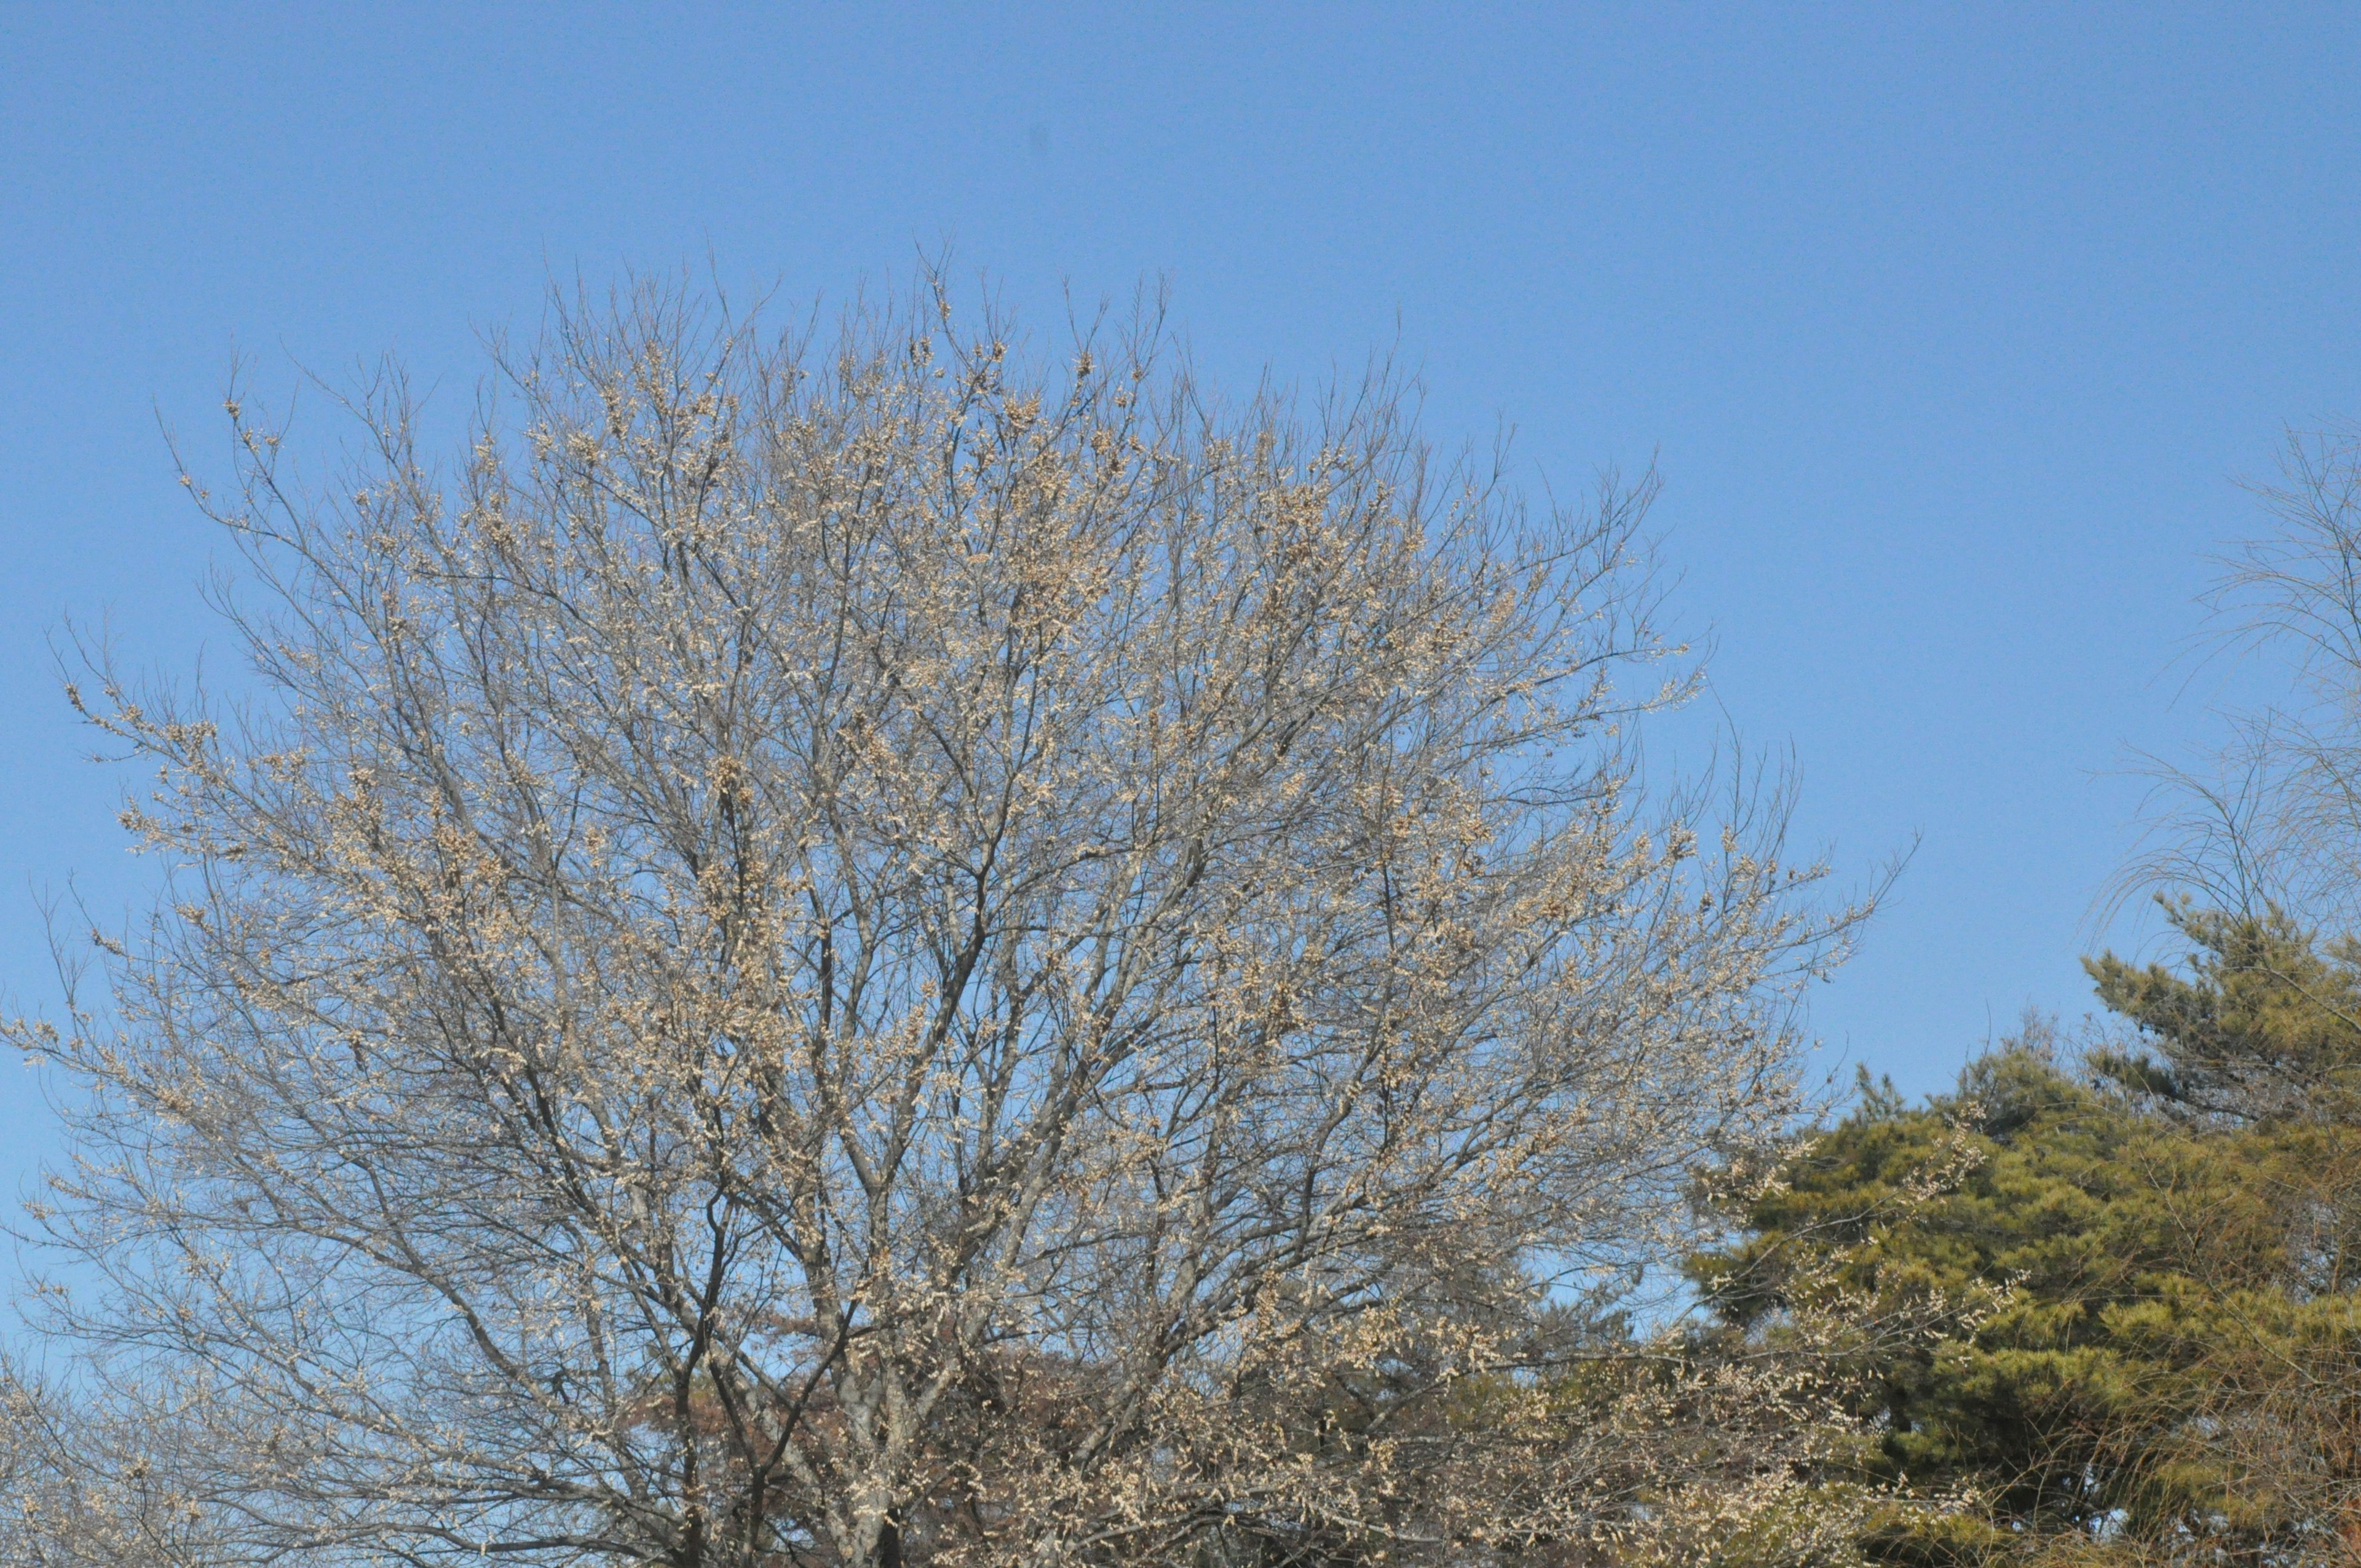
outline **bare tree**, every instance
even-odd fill
[[[2307,923],[2345,929],[2361,928],[2361,432],[2332,431],[2288,436],[2278,483],[2252,487],[2274,526],[2230,557],[2213,594],[2223,652],[2262,658],[2284,677],[2283,696],[2227,714],[2224,743],[2199,767],[2155,763],[2160,806],[2146,847],[2115,882],[2109,912],[2133,894],[2162,889],[2191,894],[2201,905],[2258,917],[2279,908]]]
[[[16,1568],[126,1568],[132,1564],[221,1564],[240,1560],[222,1527],[237,1510],[255,1476],[220,1440],[233,1430],[209,1398],[203,1370],[180,1368],[161,1379],[122,1378],[110,1388],[111,1399],[93,1403],[88,1387],[48,1380],[0,1360],[0,1560]]]
[[[1720,1425],[1763,1490],[1777,1407],[1718,1374],[1601,1381],[1587,1405],[1535,1370],[1586,1354],[1570,1293],[1677,1240],[1693,1173],[1780,1135],[1796,1104],[1793,985],[1834,957],[1852,914],[1797,902],[1817,872],[1783,863],[1776,795],[1639,800],[1629,726],[1688,686],[1662,676],[1640,529],[1648,484],[1535,517],[1482,467],[1434,464],[1385,377],[1301,411],[1276,394],[1226,406],[1194,386],[1154,323],[1077,333],[1069,359],[1030,363],[993,313],[960,316],[932,279],[911,308],[855,312],[836,338],[776,337],[676,290],[558,311],[537,347],[508,353],[459,465],[432,466],[398,376],[354,399],[367,449],[334,483],[305,488],[233,395],[238,483],[205,506],[246,553],[231,614],[265,695],[248,708],[131,684],[97,655],[75,702],[159,774],[125,820],[176,876],[152,920],[98,942],[108,999],[12,1031],[89,1089],[41,1232],[107,1285],[45,1300],[43,1332],[82,1353],[72,1398],[120,1419],[159,1398],[204,1435],[142,1457],[205,1532],[203,1561],[787,1563],[1439,1561],[1624,1530]],[[1610,1420],[1688,1434],[1650,1449],[1611,1440]]]

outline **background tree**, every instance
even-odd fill
[[[43,1308],[95,1433],[124,1432],[159,1398],[206,1433],[140,1454],[143,1481],[203,1530],[203,1560],[753,1563],[1428,1561],[1592,1548],[1664,1519],[1734,1521],[1773,1491],[1794,1436],[1702,1464],[1695,1433],[1784,1410],[1782,1384],[1726,1375],[1570,1409],[1534,1372],[1567,1346],[1554,1300],[1682,1242],[1686,1185],[1708,1160],[1767,1148],[1797,1110],[1790,986],[1834,956],[1848,919],[1797,904],[1813,873],[1781,862],[1776,800],[1639,802],[1628,726],[1685,684],[1623,685],[1660,657],[1638,533],[1650,487],[1607,490],[1592,512],[1532,516],[1483,469],[1435,465],[1382,378],[1301,413],[1275,395],[1232,407],[1198,390],[1148,323],[1082,335],[1055,367],[1028,362],[992,314],[959,318],[939,289],[819,341],[770,337],[716,306],[656,288],[559,313],[539,346],[511,355],[454,466],[434,466],[398,377],[357,400],[364,455],[310,488],[233,395],[237,484],[204,504],[246,553],[231,613],[262,690],[248,707],[128,682],[99,656],[74,700],[160,779],[125,819],[175,879],[151,919],[95,941],[109,998],[11,1031],[87,1089],[76,1159],[38,1216],[46,1239],[107,1281]],[[94,1437],[59,1473],[119,1484],[121,1453]],[[1598,1418],[1688,1441],[1602,1442]],[[1642,1506],[1713,1482],[1719,1502]]]
[[[2114,902],[2160,890],[2172,898],[2189,895],[2197,907],[2258,920],[2282,909],[2315,931],[2361,931],[2361,432],[2332,429],[2289,433],[2275,483],[2252,485],[2271,526],[2231,554],[2213,593],[2220,652],[2257,662],[2280,686],[2279,697],[2225,714],[2226,734],[2213,756],[2193,766],[2155,763],[2158,790],[2146,851],[2131,859],[2114,888]]]
[[[1882,1431],[1846,1468],[1927,1494],[1956,1486],[1985,1499],[1992,1529],[1917,1513],[1874,1544],[1888,1555],[2353,1562],[2361,1558],[2361,1336],[2355,1243],[2361,1228],[2361,958],[2349,933],[2361,914],[2361,439],[2337,432],[2290,438],[2279,485],[2257,488],[2275,525],[2233,560],[2217,598],[2231,647],[2284,662],[2286,698],[2232,717],[2229,740],[2210,770],[2161,769],[2169,810],[2116,891],[2160,891],[2182,960],[2140,966],[2106,954],[2088,966],[2117,1027],[2074,1062],[2025,1041],[1971,1066],[1956,1092],[1914,1110],[1872,1087],[1856,1112],[1744,1210],[1753,1234],[1738,1246],[1700,1256],[1694,1273],[1732,1324],[1773,1324],[1829,1270],[1872,1303],[1989,1293],[1994,1307],[1935,1343],[1871,1357],[1876,1390],[1854,1410]],[[1916,1199],[1964,1150],[1971,1167]]]
[[[1765,1321],[1826,1284],[1798,1273],[1818,1266],[1888,1315],[1913,1302],[1983,1304],[1933,1342],[1873,1347],[1856,1414],[1876,1433],[1829,1474],[1868,1477],[1924,1498],[1972,1496],[1979,1510],[1897,1512],[1867,1537],[1873,1554],[1902,1561],[2074,1559],[2346,1563],[2361,1559],[2361,1129],[2284,1089],[2289,1063],[2333,1059],[2357,1036],[2310,998],[2334,968],[2287,927],[2191,918],[2188,928],[2218,943],[2184,973],[2096,962],[2104,996],[2136,1012],[2150,1047],[2096,1053],[2094,1075],[2071,1071],[2039,1029],[1968,1068],[1956,1092],[1911,1109],[1880,1087],[1748,1208],[1749,1238],[1692,1265],[1718,1311],[1740,1325]]]
[[[2252,916],[2181,905],[2164,910],[2188,946],[2186,967],[2136,966],[2108,953],[2087,964],[2103,1003],[2135,1028],[2127,1042],[2097,1051],[2092,1065],[2151,1108],[2221,1124],[2361,1124],[2361,952],[2350,938],[2321,944],[2276,906]]]

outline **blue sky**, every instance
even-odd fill
[[[159,420],[205,459],[231,356],[278,392],[391,348],[456,409],[470,399],[480,329],[533,321],[549,279],[695,265],[794,301],[835,300],[948,244],[1038,323],[1160,276],[1202,366],[1222,380],[1316,379],[1389,346],[1422,370],[1431,433],[1449,443],[1513,422],[1526,481],[1580,491],[1601,466],[1660,465],[1677,620],[1717,643],[1712,722],[1795,758],[1804,776],[1800,831],[1852,876],[1919,844],[1858,960],[1813,1001],[1828,1052],[1928,1090],[2026,1005],[2084,1012],[2078,955],[2093,944],[2092,899],[2131,843],[2141,799],[2125,751],[2200,746],[2219,693],[2268,689],[2267,673],[2188,663],[2210,554],[2258,525],[2240,477],[2268,477],[2281,431],[2361,412],[2361,11],[2332,6],[40,6],[0,4],[0,971],[16,1005],[55,1003],[36,900],[71,879],[99,908],[121,908],[144,884],[113,823],[118,780],[88,764],[48,666],[61,618],[109,621],[126,653],[181,669],[220,643],[195,596],[217,545],[174,485]],[[0,1176],[25,1169],[49,1139],[29,1073],[0,1063]]]

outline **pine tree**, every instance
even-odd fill
[[[1898,1508],[1867,1550],[1891,1562],[2114,1559],[2350,1563],[2361,1542],[2361,1323],[2354,1291],[2361,1254],[2361,1130],[2329,1098],[2302,1099],[2298,1084],[2330,1095],[2343,1069],[2334,1016],[2323,1003],[2353,971],[2285,926],[2191,919],[2184,928],[2206,938],[2186,976],[2098,960],[2102,996],[2143,1030],[2137,1047],[2065,1062],[2040,1028],[1970,1065],[1955,1091],[1908,1108],[1888,1085],[1865,1083],[1857,1106],[1745,1208],[1743,1240],[1692,1261],[1692,1277],[1732,1331],[1770,1335],[1800,1305],[1793,1281],[1834,1276],[1868,1322],[1948,1310],[1949,1329],[1933,1342],[1868,1343],[1872,1368],[1855,1413],[1874,1434],[1828,1483],[1880,1484],[1915,1499],[1971,1495],[1976,1508],[1948,1515]]]
[[[2137,1029],[2136,1045],[2093,1052],[2091,1063],[2101,1074],[2153,1106],[2177,1115],[2235,1122],[2361,1122],[2361,946],[2349,938],[2323,947],[2282,911],[2241,915],[2167,905],[2166,914],[2191,946],[2185,973],[2158,964],[2138,968],[2109,953],[2085,962],[2103,1003]]]

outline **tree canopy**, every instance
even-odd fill
[[[1948,1333],[1878,1354],[1856,1412],[1872,1431],[1849,1461],[1853,1474],[1925,1498],[1951,1494],[1974,1504],[1952,1515],[1900,1514],[1873,1548],[1898,1560],[2085,1553],[2261,1562],[2337,1561],[2361,1542],[2361,1133],[2340,1093],[2361,1035],[2343,1014],[2353,970],[2344,948],[2323,949],[2284,916],[2245,919],[2180,912],[2193,955],[2180,970],[2093,960],[2099,992],[2129,1027],[2087,1055],[2066,1055],[2039,1025],[1966,1069],[1956,1091],[1913,1108],[1879,1084],[1745,1208],[1746,1238],[1693,1260],[1690,1272],[1726,1322],[1760,1331],[1797,1304],[1793,1275],[1815,1261],[1880,1311],[1939,1301],[1955,1312]]]
[[[538,341],[496,345],[478,415],[442,458],[395,371],[339,404],[360,444],[336,466],[230,396],[231,477],[186,481],[243,558],[221,601],[255,680],[236,703],[86,650],[68,699],[149,774],[122,821],[166,870],[156,906],[67,960],[68,1007],[0,1030],[66,1076],[73,1151],[30,1212],[38,1365],[0,1364],[0,1555],[42,1568],[518,1564],[690,1568],[1870,1568],[1876,1564],[2361,1563],[2361,957],[2351,802],[2361,797],[2361,446],[2299,447],[2286,541],[2249,555],[2242,581],[2301,643],[2301,703],[2240,729],[2254,794],[2206,793],[2166,912],[2176,962],[2088,961],[2104,1018],[2070,1041],[2037,1017],[1922,1105],[1864,1076],[1849,1103],[1806,1081],[1800,988],[1840,959],[1864,908],[1828,902],[1784,844],[1786,795],[1749,773],[1649,792],[1634,735],[1699,681],[1656,626],[1642,480],[1573,509],[1530,507],[1492,466],[1431,451],[1396,378],[1230,401],[1196,381],[1149,309],[1040,350],[928,276],[908,301],[854,309],[833,334],[782,333],[670,286],[557,302]]]
[[[1307,409],[1271,393],[1228,404],[1193,381],[1150,316],[1033,356],[991,312],[961,314],[939,287],[819,339],[775,334],[674,289],[562,306],[543,342],[500,354],[478,428],[438,464],[398,377],[353,404],[365,446],[348,470],[299,484],[289,435],[229,401],[236,482],[203,501],[246,554],[233,620],[264,695],[242,708],[93,664],[74,700],[161,780],[125,817],[176,880],[149,919],[96,939],[107,995],[11,1033],[86,1085],[80,1150],[39,1215],[46,1240],[106,1284],[46,1299],[44,1332],[81,1355],[48,1444],[63,1539],[148,1561],[786,1564],[1460,1561],[1469,1552],[1567,1552],[1668,1524],[1681,1491],[1776,1488],[1799,1424],[1781,1387],[1730,1375],[1628,1384],[1576,1422],[1535,1370],[1584,1348],[1563,1302],[1691,1234],[1686,1187],[1714,1159],[1774,1149],[1799,1110],[1793,987],[1837,956],[1852,915],[1806,902],[1815,871],[1782,858],[1776,798],[1643,798],[1629,729],[1689,687],[1651,623],[1640,486],[1582,510],[1532,511],[1487,468],[1435,459],[1382,375]],[[1759,1438],[1699,1469],[1705,1428]]]

